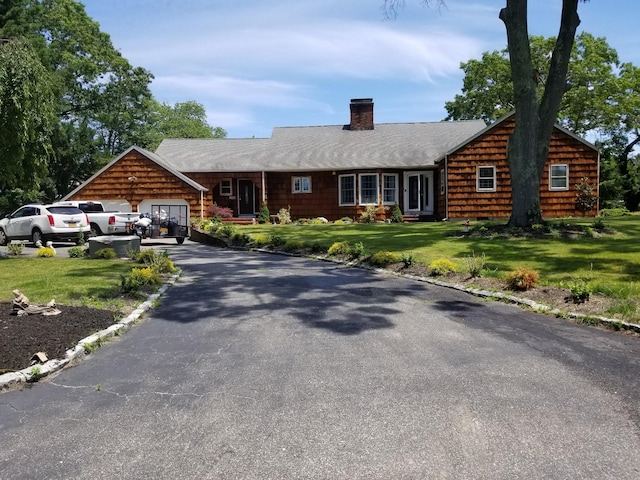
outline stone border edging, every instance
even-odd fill
[[[132,312],[126,317],[114,324],[79,341],[77,345],[66,351],[63,359],[52,359],[43,364],[34,365],[21,370],[0,375],[0,393],[13,389],[25,383],[32,383],[82,359],[87,354],[85,346],[100,346],[104,340],[120,334],[132,327],[142,314],[151,309],[154,302],[164,294],[168,288],[176,283],[182,271],[178,270],[156,292],[152,294]],[[34,370],[34,366],[37,370],[37,375]]]

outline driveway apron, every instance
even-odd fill
[[[88,356],[77,366],[23,390],[0,394],[0,479],[42,478],[53,479],[180,479],[411,478],[428,479],[640,479],[640,383],[638,379],[640,344],[639,338],[577,325],[429,284],[321,261],[261,253],[224,250],[188,242],[166,248],[184,274],[137,326]]]

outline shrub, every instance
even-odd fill
[[[102,248],[104,249],[97,250],[94,255],[94,258],[99,259],[103,259],[108,260],[116,258],[116,253],[114,249],[110,248]]]
[[[270,243],[274,246],[276,247],[284,245],[285,241],[284,237],[281,236],[283,235],[277,234],[271,234],[270,239]]]
[[[257,220],[259,224],[263,224],[270,223],[270,212],[268,207],[266,203],[263,203],[260,210]]]
[[[145,263],[145,266],[150,268],[156,273],[171,273],[177,270],[169,256],[166,251],[160,254],[157,253],[152,250],[144,251],[144,256],[142,262],[139,263]],[[146,252],[152,252],[150,254]]]
[[[333,222],[335,226],[336,225],[342,225],[346,223],[341,219],[338,219]],[[350,221],[349,223],[351,223]]]
[[[622,207],[620,208],[616,208],[602,209],[600,212],[600,216],[603,217],[610,217],[627,216],[631,215],[631,213],[626,207]]]
[[[524,291],[532,289],[536,285],[539,280],[539,276],[536,271],[523,267],[521,267],[507,274],[506,281],[508,288],[512,290]]]
[[[329,248],[327,253],[331,256],[342,255],[349,255],[351,251],[351,248],[348,242],[344,241],[339,242],[334,242]]]
[[[231,238],[237,231],[237,227],[235,225],[231,224],[222,224],[216,229],[215,234],[219,236]]]
[[[54,249],[49,247],[40,247],[36,252],[36,257],[43,258],[48,258],[56,256],[56,253]]]
[[[17,256],[21,255],[24,249],[24,244],[22,243],[8,243],[7,247],[9,254],[13,256]]]
[[[231,236],[231,240],[242,245],[246,245],[246,244],[250,243],[250,238],[248,234],[244,232],[236,232]]]
[[[402,212],[397,202],[396,202],[393,207],[391,218],[391,222],[394,223],[403,223],[404,220]]]
[[[87,250],[84,248],[80,246],[76,246],[68,249],[68,256],[71,258],[84,258],[86,254]]]
[[[128,293],[132,293],[138,291],[142,286],[159,284],[161,280],[158,274],[150,267],[146,267],[142,268],[134,268],[126,275],[121,276],[121,287],[123,292]]]
[[[292,223],[290,213],[290,207],[286,208],[281,208],[276,215],[280,224],[288,224]]]
[[[430,276],[442,276],[452,272],[456,272],[456,266],[451,260],[444,258],[440,258],[435,260],[428,266]]]
[[[349,255],[352,259],[358,258],[362,256],[364,256],[365,252],[364,246],[362,242],[357,242],[352,246],[350,246],[350,250]]]
[[[472,254],[473,255],[465,257],[465,261],[467,269],[467,271],[471,277],[478,277],[482,276],[482,273],[485,268],[486,264],[486,258],[484,252],[479,256],[476,256],[474,251]]]
[[[233,212],[231,208],[218,206],[215,202],[207,207],[207,214],[212,217],[215,217],[220,219],[227,218],[233,218]]]
[[[412,254],[408,254],[404,253],[406,254],[402,254],[401,259],[404,268],[408,268],[415,264],[415,259],[413,255]]]
[[[573,303],[578,304],[584,303],[589,300],[592,290],[591,286],[584,278],[578,278],[569,282],[569,287],[571,294],[570,296]]]
[[[383,267],[393,263],[397,263],[400,259],[398,254],[393,252],[387,251],[378,251],[371,256],[369,260],[369,264],[376,266]]]
[[[363,223],[375,223],[376,219],[376,216],[377,206],[373,205],[369,205],[365,207],[365,210],[361,213],[360,222]]]
[[[270,242],[270,236],[266,234],[262,233],[258,234],[257,234],[252,237],[252,243],[257,246],[261,246],[268,245]]]
[[[317,241],[315,241],[310,247],[311,252],[314,253],[320,253],[326,250],[326,249],[322,244]]]
[[[296,239],[289,239],[284,243],[283,248],[284,251],[289,252],[297,250],[304,248],[304,243],[302,240]]]

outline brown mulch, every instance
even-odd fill
[[[30,366],[32,356],[38,352],[45,352],[49,359],[64,359],[65,351],[77,345],[79,341],[93,333],[105,329],[116,322],[114,311],[97,309],[81,306],[74,306],[56,305],[62,313],[52,316],[36,315],[20,316],[12,315],[12,303],[0,303],[0,374],[9,371],[20,370]]]

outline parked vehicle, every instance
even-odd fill
[[[77,201],[66,201],[55,203],[59,205],[73,206],[78,208],[87,214],[91,230],[91,236],[103,235],[124,234],[130,233],[130,225],[140,217],[140,214],[135,212],[114,212],[106,211],[103,204],[97,201],[83,200]]]
[[[13,240],[30,240],[35,246],[44,244],[48,241],[66,241],[78,243],[82,240],[86,240],[90,233],[89,219],[86,214],[76,207],[64,205],[45,205],[29,204],[21,207],[11,214],[0,220],[0,245],[4,245]]]
[[[150,238],[154,239],[159,238],[175,238],[178,244],[182,244],[189,235],[189,230],[187,212],[187,207],[183,205],[152,205],[150,213],[142,213],[136,221],[131,224],[131,233],[138,235],[141,239]]]

